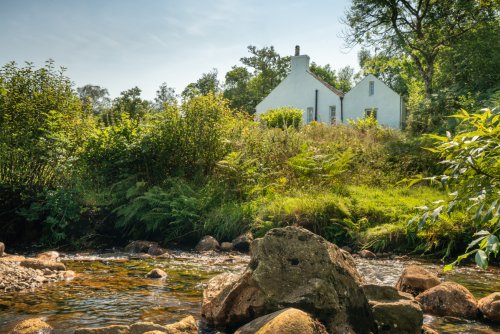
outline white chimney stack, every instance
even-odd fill
[[[295,48],[295,55],[291,57],[291,71],[292,73],[297,72],[304,72],[308,70],[309,70],[309,63],[310,59],[309,56],[305,55],[300,55],[300,47],[298,44]]]

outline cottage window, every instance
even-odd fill
[[[329,109],[330,120],[330,124],[332,124],[332,125],[336,123],[336,106],[330,106]]]
[[[314,111],[313,107],[308,107],[307,110],[307,123],[309,123],[313,121],[314,119]]]
[[[369,108],[365,109],[365,117],[369,117],[372,116],[376,119],[377,119],[377,115],[378,109],[376,108]]]
[[[369,84],[369,94],[370,96],[374,95],[374,81],[370,81]]]

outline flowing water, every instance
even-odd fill
[[[56,333],[72,333],[75,328],[86,327],[97,327],[115,324],[130,324],[137,321],[150,321],[162,324],[174,322],[190,314],[199,319],[202,292],[208,279],[221,272],[242,272],[250,259],[247,255],[227,254],[200,255],[193,252],[172,252],[172,258],[162,259],[130,260],[125,256],[103,254],[96,256],[68,256],[64,262],[70,270],[74,270],[78,275],[74,280],[45,286],[34,291],[19,292],[0,295],[0,333],[7,333],[17,321],[33,317],[43,317],[56,329]],[[447,274],[444,279],[458,282],[466,286],[478,299],[494,291],[500,291],[500,268],[492,268],[486,272],[470,267],[464,267]],[[357,259],[358,268],[368,283],[394,285],[406,264],[417,261],[386,259],[369,260]],[[424,321],[442,333],[500,333],[500,328],[478,322],[451,318],[426,316]],[[152,268],[161,268],[169,274],[165,281],[148,279],[143,276]],[[440,265],[429,263],[420,263],[432,271],[440,271]]]

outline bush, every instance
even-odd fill
[[[281,108],[271,109],[259,117],[267,127],[280,128],[284,129],[285,128],[292,127],[297,129],[302,125],[303,112],[302,110],[290,107],[279,107]]]

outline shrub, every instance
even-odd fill
[[[298,129],[302,123],[303,114],[302,110],[290,107],[279,107],[281,108],[271,109],[259,117],[267,127],[282,128],[295,127],[293,128]]]

